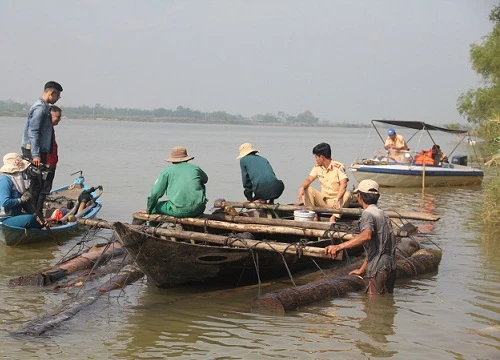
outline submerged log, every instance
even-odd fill
[[[91,290],[85,295],[75,300],[66,306],[60,309],[32,321],[26,323],[17,331],[12,334],[18,335],[31,335],[38,336],[60,325],[61,323],[70,319],[86,307],[92,304],[102,295],[113,290],[122,288],[140,279],[144,274],[134,266],[128,265],[111,279],[98,287]]]
[[[301,254],[299,255],[325,259],[331,258],[325,254],[323,247],[306,246],[295,243],[287,243],[277,242],[270,240],[254,240],[239,238],[235,236],[226,236],[187,231],[172,230],[161,228],[148,227],[143,229],[145,233],[158,236],[172,237],[177,239],[190,240],[225,246],[276,252],[284,254]],[[79,224],[97,227],[112,228],[115,223],[111,222],[106,222],[102,220],[84,219],[78,219]],[[136,225],[125,225],[137,228],[142,228]],[[336,257],[337,260],[342,257]]]
[[[269,293],[255,299],[251,306],[252,311],[260,313],[268,313],[278,315],[283,314],[287,311],[296,310],[298,307],[316,302],[329,297],[339,297],[351,292],[362,290],[366,288],[366,282],[362,277],[354,275],[346,275],[334,278],[329,277],[304,285],[292,288],[283,289],[275,292]],[[441,260],[442,251],[433,249],[421,249],[414,253],[411,257],[397,261],[397,279],[411,277],[428,272],[436,271]],[[350,268],[359,268],[360,264],[355,267],[353,263]]]
[[[120,243],[116,242],[96,245],[84,253],[69,259],[51,268],[43,270],[40,272],[11,279],[9,280],[10,285],[21,286],[47,286],[77,271],[90,268],[97,264],[100,265],[104,264],[112,258],[118,256],[122,255],[125,253]]]
[[[252,209],[266,209],[278,211],[291,211],[309,209],[316,212],[332,214],[332,213],[356,216],[361,216],[362,209],[346,208],[335,209],[326,207],[315,207],[307,208],[304,206],[280,204],[266,204],[251,202],[239,202],[217,201],[213,205],[220,208],[229,207]],[[400,218],[429,221],[437,221],[441,217],[434,215],[421,212],[401,211],[385,210],[386,215],[392,218]]]

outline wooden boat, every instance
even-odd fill
[[[147,276],[149,281],[160,287],[169,287],[190,283],[221,284],[227,286],[236,286],[290,274],[311,267],[331,267],[340,265],[324,254],[323,247],[351,239],[358,231],[357,224],[351,224],[349,220],[342,224],[332,224],[320,221],[299,221],[274,217],[277,205],[251,203],[219,202],[214,205],[223,211],[211,214],[205,214],[198,218],[178,218],[161,215],[150,215],[143,212],[133,213],[134,222],[149,222],[149,226],[131,225],[119,223],[111,224],[121,243],[137,265]],[[340,255],[339,259],[343,256],[354,256],[361,252],[362,248],[358,247]],[[79,221],[89,225],[102,226],[98,220]],[[359,216],[361,209],[344,209],[347,211]],[[249,208],[238,212],[235,207]],[[407,236],[403,231],[395,235]],[[330,212],[334,209],[322,209]]]
[[[66,206],[71,201],[74,205],[66,215],[57,221],[47,221],[46,226],[42,228],[28,228],[19,225],[27,222],[23,220],[28,216],[24,215],[0,218],[0,239],[8,246],[21,245],[53,240],[59,240],[67,238],[78,233],[78,224],[75,219],[82,218],[90,219],[95,217],[102,207],[102,201],[100,197],[102,194],[102,187],[92,188],[85,184],[85,179],[81,171],[71,175],[79,174],[73,183],[54,189],[47,197],[44,206],[44,211],[59,209]],[[78,199],[81,193],[90,190],[93,198],[85,209],[78,212],[79,203]]]
[[[418,163],[418,152],[401,151],[384,154],[380,153],[369,159],[360,159],[351,164],[349,170],[357,182],[368,179],[374,180],[382,187],[430,187],[472,185],[480,185],[484,175],[483,171],[467,165],[467,156],[451,156],[461,142],[470,136],[467,130],[453,130],[439,127],[422,122],[414,121],[380,120],[372,120],[372,125],[384,144],[386,142],[375,125],[378,123],[417,130],[415,134],[409,139],[408,144],[418,132],[422,131],[426,132],[434,144],[430,131],[438,131],[463,136],[458,145],[450,152],[449,156],[451,163],[444,162],[436,165],[432,164]]]

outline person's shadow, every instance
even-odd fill
[[[373,342],[364,341],[361,339],[356,342],[356,346],[366,355],[370,357],[391,357],[397,354],[397,351],[388,349],[387,345],[389,342],[387,337],[394,334],[394,319],[397,312],[393,295],[390,294],[367,296],[363,298],[364,306],[366,317],[360,321],[359,330],[365,333]]]

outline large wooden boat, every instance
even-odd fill
[[[50,209],[51,211],[65,207],[71,202],[73,205],[67,214],[62,218],[57,221],[51,221],[47,218],[45,227],[38,228],[32,226],[33,218],[27,215],[23,215],[8,217],[0,217],[0,239],[8,246],[22,245],[54,240],[59,240],[66,239],[78,233],[78,224],[76,218],[91,219],[95,217],[102,207],[102,201],[100,197],[102,194],[102,187],[91,188],[85,182],[85,178],[80,170],[78,176],[72,183],[55,189],[48,195],[44,204],[44,212]],[[79,207],[79,203],[78,199],[83,191],[90,191],[93,200],[88,202],[88,206],[78,212]],[[42,219],[35,220],[41,222]]]
[[[214,203],[222,211],[211,214],[205,214],[198,218],[177,218],[161,215],[152,215],[141,212],[133,213],[134,221],[144,225],[130,225],[116,222],[111,225],[123,246],[137,265],[147,276],[149,281],[159,287],[169,287],[190,283],[215,283],[227,286],[236,286],[290,274],[307,268],[332,267],[337,263],[325,255],[323,247],[351,239],[359,231],[357,224],[350,220],[333,224],[321,221],[300,221],[272,217],[268,212],[273,207],[272,215],[276,214],[276,205],[249,203],[244,204],[224,201]],[[358,247],[340,255],[339,259],[343,256],[352,256],[361,253],[362,248]],[[352,215],[360,213],[360,209],[344,209]],[[247,207],[249,211],[236,211],[235,206]],[[402,236],[407,235],[404,231],[396,234]],[[329,211],[333,209],[315,209]],[[98,220],[93,220],[96,226]]]
[[[360,159],[351,164],[349,170],[357,182],[368,179],[374,180],[382,187],[431,187],[473,185],[480,185],[484,175],[483,170],[467,166],[467,155],[452,155],[457,146],[449,154],[450,162],[426,164],[417,160],[421,154],[416,152],[404,151],[390,152],[386,154],[381,152],[370,158]],[[435,144],[429,131],[437,131],[462,136],[461,142],[469,136],[468,131],[442,128],[422,122],[414,121],[380,120],[372,120],[372,125],[384,144],[384,139],[377,128],[378,123],[425,132]]]

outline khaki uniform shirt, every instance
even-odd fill
[[[327,168],[317,165],[314,166],[309,175],[320,181],[321,187],[321,193],[328,197],[334,197],[337,195],[340,185],[340,181],[344,179],[348,179],[345,168],[344,164],[332,160],[330,164]]]
[[[393,147],[398,147],[398,148],[402,147],[401,150],[408,150],[408,147],[405,140],[402,135],[396,134],[396,138],[393,140],[389,137],[388,136],[385,142],[385,146],[389,146],[390,145]]]

